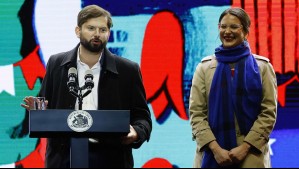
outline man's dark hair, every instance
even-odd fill
[[[113,28],[113,24],[110,12],[96,5],[91,5],[84,7],[79,13],[77,19],[77,26],[81,28],[82,25],[90,19],[99,17],[103,16],[107,18],[108,22],[107,23],[109,30],[112,26]]]

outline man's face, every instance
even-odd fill
[[[98,53],[102,51],[106,46],[109,39],[110,34],[110,30],[107,25],[108,21],[106,17],[102,16],[103,17],[99,17],[90,19],[81,26],[81,28],[77,27],[76,30],[77,37],[80,38],[80,42],[82,46],[91,52],[96,53]]]

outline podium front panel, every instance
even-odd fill
[[[130,110],[83,110],[90,114],[92,118],[93,123],[87,131],[81,132],[77,132],[71,129],[68,124],[68,117],[74,110],[54,110],[31,110],[29,114],[29,136],[32,137],[48,137],[46,138],[53,137],[90,137],[109,136],[113,136],[126,135],[130,130]]]

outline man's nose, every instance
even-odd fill
[[[99,37],[100,35],[100,29],[95,29],[95,36]]]

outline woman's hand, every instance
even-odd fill
[[[251,147],[251,145],[245,142],[243,143],[239,146],[233,149],[229,152],[229,155],[233,162],[237,164],[243,161],[247,155]]]
[[[233,164],[233,162],[229,155],[229,151],[221,148],[217,142],[216,141],[212,141],[209,145],[209,147],[213,153],[214,155],[214,157],[217,162],[220,166],[228,166]]]

